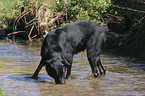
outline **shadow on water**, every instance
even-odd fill
[[[73,62],[71,78],[72,79],[66,80],[66,85],[56,85],[51,77],[46,74],[45,68],[42,69],[39,75],[38,81],[30,78],[38,65],[40,58],[39,53],[40,55],[40,44],[27,45],[28,44],[13,44],[1,41],[0,42],[0,62],[0,85],[2,88],[4,95],[5,96],[101,96],[101,95],[105,96],[136,95],[145,95],[145,62],[143,61],[139,61],[125,57],[118,57],[106,54],[101,55],[101,59],[104,66],[107,70],[107,72],[105,76],[101,76],[98,78],[93,78],[91,75],[91,69],[86,56],[86,53],[84,52],[75,55]]]

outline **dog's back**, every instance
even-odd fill
[[[86,49],[86,46],[89,39],[92,35],[101,36],[101,35],[98,34],[104,34],[103,32],[106,32],[107,30],[105,27],[101,26],[100,25],[88,20],[81,20],[83,21],[79,21],[67,24],[64,26],[58,28],[50,32],[46,37],[43,43],[41,51],[41,56],[43,56],[48,52],[50,48],[53,48],[50,46],[54,46],[54,47],[58,46],[60,47],[62,51],[66,52],[66,50],[68,51],[69,49],[69,53],[75,54]],[[104,35],[102,35],[102,39],[103,38],[105,38]],[[54,50],[56,49],[55,47]],[[98,38],[97,36],[96,38]],[[58,47],[57,49],[59,49]]]

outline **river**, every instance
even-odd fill
[[[135,59],[131,59],[127,57],[120,57],[106,54],[102,54],[101,57],[102,62],[107,71],[105,76],[101,76],[97,78],[93,78],[91,75],[91,69],[88,62],[85,52],[82,52],[74,56],[71,78],[67,80],[65,85],[57,85],[55,84],[53,79],[47,75],[47,74],[44,67],[39,74],[39,78],[38,80],[34,80],[30,78],[38,65],[41,58],[40,55],[40,51],[41,43],[26,44],[24,43],[17,43],[15,44],[1,40],[0,43],[0,88],[2,92],[4,95],[2,96],[114,96],[135,95],[133,96],[145,95],[145,61],[139,61]]]

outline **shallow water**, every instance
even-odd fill
[[[34,80],[30,78],[35,70],[38,64],[41,57],[39,56],[40,52],[40,48],[41,44],[36,43],[32,44],[19,44],[21,43],[14,44],[3,41],[0,41],[0,87],[1,87],[4,94],[4,96],[102,96],[111,96],[132,95],[145,95],[145,62],[143,61],[137,61],[134,59],[119,57],[114,56],[105,54],[101,55],[101,59],[104,66],[107,70],[107,72],[105,76],[101,76],[98,78],[92,78],[91,74],[91,70],[89,64],[87,60],[86,53],[84,52],[75,55],[72,69],[71,79],[67,80],[66,81],[67,85],[55,85],[55,84],[52,78],[48,76],[44,68],[41,71],[38,80]]]

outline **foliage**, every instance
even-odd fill
[[[16,1],[12,0],[10,1],[6,0],[2,0],[1,2],[0,0],[2,7],[0,10],[1,10],[1,14],[3,14],[4,15],[0,15],[1,25],[2,28],[9,27],[13,28],[13,33],[7,34],[9,35],[22,33],[21,32],[26,33],[22,35],[27,35],[27,37],[29,38],[30,42],[32,38],[37,37],[44,33],[45,33],[46,30],[49,31],[57,27],[64,25],[64,24],[78,20],[91,20],[97,23],[99,23],[104,22],[103,17],[104,14],[109,6],[110,6],[111,2],[110,0],[18,0]],[[11,21],[11,23],[8,22]]]
[[[97,23],[101,23],[103,20],[101,19],[103,15],[109,7],[111,4],[110,0],[59,0],[56,2],[56,6],[57,6],[55,11],[66,10],[66,12],[65,17],[64,15],[66,21],[72,21],[70,22],[77,20],[91,20]]]
[[[19,10],[17,10],[18,6],[18,1],[14,0],[1,0],[0,3],[0,7],[1,5],[0,10],[0,15],[1,13],[0,18],[4,18],[5,17],[10,19],[15,18],[17,18],[15,17],[19,14]]]
[[[0,3],[0,7],[1,5],[0,10],[0,27],[5,28],[8,26],[8,21],[16,18],[20,13],[18,9],[16,8],[20,7],[18,5],[19,2],[15,0],[1,0]]]

